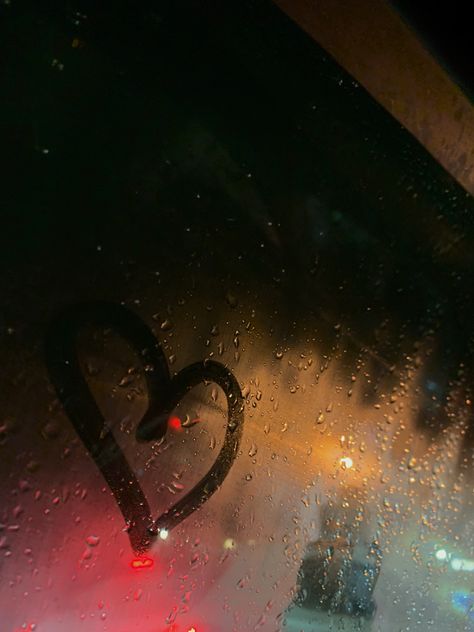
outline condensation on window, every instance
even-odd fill
[[[0,451],[0,631],[155,632],[370,630],[377,632],[473,629],[472,461],[471,198],[341,69],[271,4],[231,3],[212,15],[201,7],[182,12],[163,3],[131,10],[108,7],[50,12],[38,6],[5,5],[5,42],[14,53],[6,83],[10,101],[4,108],[9,142],[17,150],[8,169],[0,311],[1,384]],[[16,34],[26,42],[20,54]]]

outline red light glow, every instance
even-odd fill
[[[170,428],[174,430],[182,430],[182,426],[180,418],[176,416],[174,416],[169,418],[168,423],[169,428]]]
[[[147,568],[151,568],[154,564],[154,560],[148,557],[142,557],[140,558],[136,558],[131,561],[131,567],[136,570],[144,569]]]

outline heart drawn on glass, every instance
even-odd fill
[[[193,363],[171,377],[163,350],[149,327],[135,314],[123,306],[105,302],[92,302],[68,307],[53,320],[46,335],[45,358],[48,371],[58,397],[81,440],[97,465],[112,492],[126,522],[131,546],[136,553],[143,553],[148,549],[161,529],[171,530],[206,502],[223,483],[238,453],[243,427],[243,398],[239,384],[231,371],[222,364],[212,360]],[[135,438],[139,441],[157,441],[167,433],[169,415],[188,391],[201,383],[213,382],[221,388],[226,396],[228,410],[226,431],[222,447],[215,461],[209,470],[186,494],[164,513],[153,519],[149,505],[137,477],[131,468],[99,409],[80,367],[77,350],[77,336],[86,325],[112,329],[131,345],[143,365],[148,393],[148,408],[136,429]]]

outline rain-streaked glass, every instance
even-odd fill
[[[321,49],[271,3],[232,2],[206,8],[203,3],[88,4],[87,8],[12,2],[1,6],[4,64],[1,126],[4,138],[1,251],[0,389],[0,631],[179,632],[357,630],[473,631],[472,384],[473,202],[424,149]]]

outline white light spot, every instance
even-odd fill
[[[353,464],[353,461],[351,457],[342,457],[340,460],[341,467],[344,469],[348,469],[352,468]]]
[[[461,558],[454,558],[451,562],[451,566],[453,570],[457,571],[461,571],[474,572],[474,560],[465,559]]]
[[[224,548],[225,549],[230,550],[236,548],[237,545],[235,540],[232,538],[227,538],[224,542],[223,546]]]
[[[165,540],[168,538],[169,532],[168,530],[163,528],[164,529],[160,529],[159,533],[159,537],[163,540]]]
[[[435,554],[436,559],[437,559],[441,561],[446,560],[447,556],[447,553],[445,549],[439,549],[441,550],[437,550]]]

